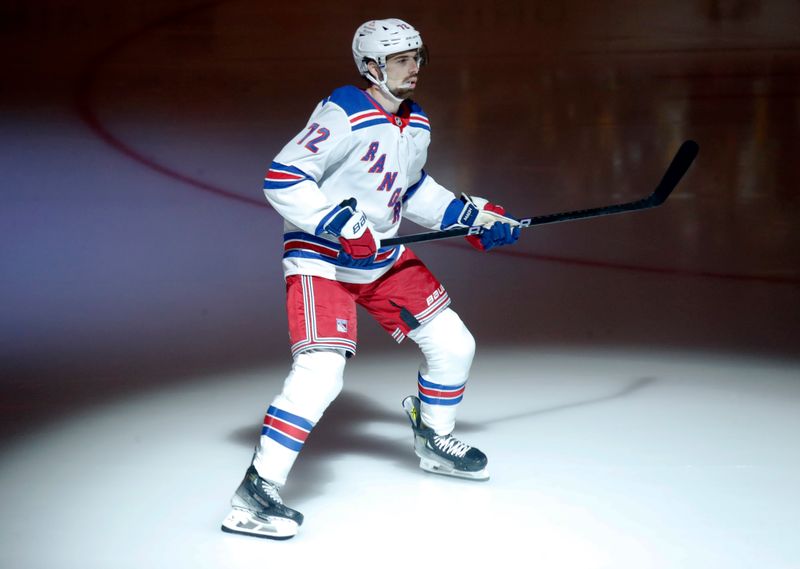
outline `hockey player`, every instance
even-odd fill
[[[284,219],[283,268],[286,280],[288,317],[293,365],[282,389],[267,410],[260,439],[247,474],[232,499],[232,510],[221,526],[224,531],[285,540],[295,535],[304,518],[300,513],[284,505],[278,493],[309,433],[341,390],[346,359],[356,353],[356,304],[363,306],[398,343],[407,337],[419,345],[425,359],[418,372],[418,396],[409,396],[402,402],[412,424],[415,451],[424,470],[475,480],[488,479],[486,455],[451,435],[474,355],[474,339],[452,308],[446,290],[412,251],[402,246],[381,247],[380,240],[395,236],[403,217],[432,230],[481,225],[487,228],[481,235],[468,237],[472,245],[483,251],[515,242],[520,231],[516,220],[485,199],[463,195],[458,199],[424,170],[431,129],[427,115],[411,98],[427,53],[419,33],[409,23],[396,19],[367,21],[357,29],[352,46],[356,67],[367,81],[365,90],[346,85],[319,102],[304,129],[279,152],[265,176],[264,192],[269,203]]]

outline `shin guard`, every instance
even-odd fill
[[[421,407],[422,422],[440,435],[449,434],[454,428],[458,406],[462,400],[475,349],[474,339],[456,313],[448,308],[426,324],[410,333],[409,337],[418,344],[425,358],[418,375],[418,390]]]
[[[295,356],[291,372],[285,381],[282,392],[273,401],[266,413],[259,443],[252,463],[261,477],[282,486],[309,434],[328,406],[342,390],[345,357],[340,351],[320,350],[302,352]]]

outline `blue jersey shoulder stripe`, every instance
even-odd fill
[[[430,126],[426,124],[419,122],[414,122],[413,119],[410,123],[409,121],[409,127],[416,128],[418,128],[426,130],[430,132],[431,130]]]
[[[360,123],[357,125],[352,127],[353,132],[354,131],[374,126],[382,125],[391,124],[388,119],[384,117],[380,117],[375,119]]]
[[[426,119],[428,119],[428,116],[419,104],[411,100],[407,100],[406,102],[409,113],[409,115],[414,114],[420,115]]]
[[[372,110],[374,108],[364,92],[355,86],[350,85],[335,89],[329,97],[325,101],[325,103],[330,102],[334,103],[343,109],[348,116],[368,110]]]

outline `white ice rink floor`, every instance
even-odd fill
[[[489,454],[491,479],[483,484],[446,478],[419,471],[400,402],[414,387],[414,360],[359,357],[349,363],[345,390],[313,432],[283,492],[286,502],[305,513],[306,521],[297,538],[282,543],[221,533],[219,528],[228,500],[248,463],[265,405],[281,383],[286,369],[255,369],[170,390],[148,392],[75,415],[15,441],[0,457],[0,501],[3,505],[4,568],[240,568],[294,566],[406,567],[411,566],[479,567],[503,558],[513,566],[573,568],[787,568],[800,566],[800,453],[796,440],[800,428],[798,364],[687,353],[581,352],[480,352],[456,432]],[[492,372],[501,366],[504,378]]]

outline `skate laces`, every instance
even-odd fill
[[[272,484],[262,479],[260,481],[262,490],[266,493],[271,500],[279,504],[283,504],[283,500],[278,493],[277,488]]]
[[[436,434],[433,438],[434,443],[440,450],[456,457],[463,458],[464,456],[472,447],[450,435],[441,436]]]

